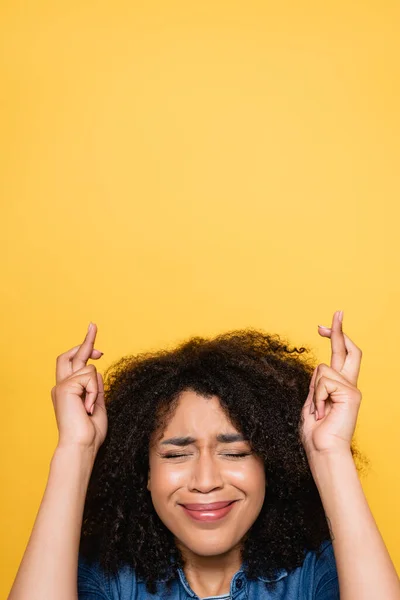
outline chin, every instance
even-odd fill
[[[195,541],[193,538],[187,540],[181,539],[177,539],[178,545],[186,547],[191,552],[196,555],[205,557],[210,556],[218,556],[227,553],[239,545],[239,542],[234,540],[221,540],[221,538],[211,539],[209,535],[208,538],[203,540],[197,538]]]
[[[190,552],[198,556],[205,557],[209,557],[220,556],[229,552],[233,548],[229,546],[212,547],[209,545],[200,546],[196,545],[187,546]]]

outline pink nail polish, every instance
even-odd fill
[[[90,412],[91,415],[93,415],[94,407],[94,405],[92,405],[92,406],[89,412]]]

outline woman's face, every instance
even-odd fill
[[[154,507],[161,520],[174,535],[179,545],[200,556],[215,556],[233,549],[244,536],[259,515],[264,501],[266,483],[263,460],[251,452],[249,444],[229,421],[222,410],[216,396],[208,399],[188,389],[180,395],[179,403],[161,438],[150,445],[150,465],[148,485]],[[205,505],[214,503],[231,503],[222,508]]]

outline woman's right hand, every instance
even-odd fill
[[[97,326],[91,323],[83,343],[58,356],[56,366],[56,385],[52,388],[51,393],[59,434],[58,447],[77,447],[93,449],[96,454],[106,436],[108,424],[106,409],[104,401],[104,388],[102,376],[93,364],[87,364],[88,359],[99,359],[103,354],[94,348],[94,343],[97,331]],[[93,406],[93,413],[89,413]]]

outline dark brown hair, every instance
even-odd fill
[[[290,348],[287,341],[277,335],[251,329],[230,331],[211,339],[196,337],[182,343],[172,350],[164,350],[123,357],[108,368],[104,377],[109,428],[107,436],[97,455],[86,498],[80,546],[80,553],[89,560],[98,560],[106,573],[115,574],[122,566],[130,565],[138,576],[145,580],[149,593],[155,593],[155,582],[161,579],[168,581],[176,576],[176,568],[184,563],[173,536],[155,513],[147,486],[149,455],[149,441],[154,431],[165,424],[175,407],[181,391],[189,389],[207,397],[217,395],[232,424],[250,441],[252,448],[264,461],[267,484],[264,503],[258,518],[247,533],[242,544],[242,558],[249,578],[260,576],[272,578],[276,569],[292,570],[303,563],[306,551],[319,549],[322,542],[330,538],[326,517],[300,438],[301,412],[308,393],[311,376],[317,363],[307,347]],[[368,462],[352,442],[351,450],[360,470]]]

